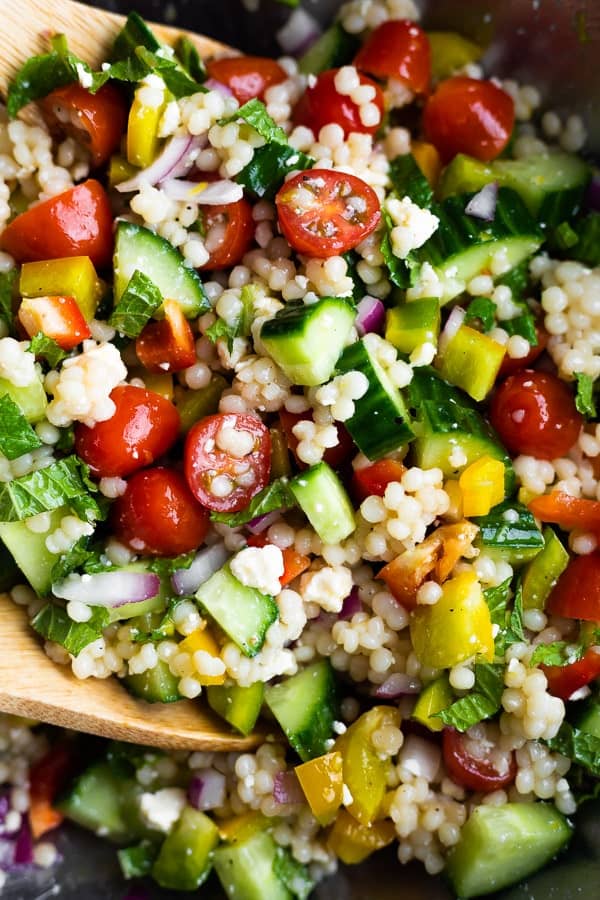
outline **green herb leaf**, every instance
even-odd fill
[[[465,324],[479,320],[483,327],[484,333],[489,331],[495,326],[496,312],[496,305],[489,297],[476,297],[471,301],[466,310],[465,319]]]
[[[286,143],[268,143],[254,150],[253,158],[235,178],[236,182],[242,185],[251,193],[260,198],[272,199],[280,188],[289,172],[310,169],[314,164],[314,160],[302,152],[295,149]]]
[[[65,452],[72,450],[74,446],[74,426],[70,424],[70,426],[60,429],[60,435],[55,447],[58,450]]]
[[[241,106],[233,115],[221,120],[219,124],[225,124],[242,120],[251,127],[268,143],[275,143],[284,145],[288,145],[287,136],[285,132],[272,118],[268,113],[265,104],[260,100],[253,98]]]
[[[14,288],[19,276],[19,270],[15,268],[0,274],[0,316],[7,324],[12,334],[14,321],[12,304]]]
[[[434,201],[434,195],[427,179],[420,168],[413,155],[409,154],[398,156],[390,162],[389,175],[392,189],[400,200],[407,195],[411,201],[422,208],[431,208]]]
[[[102,607],[90,607],[92,611],[91,617],[86,623],[74,622],[62,607],[49,602],[36,615],[31,623],[34,630],[44,638],[59,644],[65,648],[71,655],[76,656],[88,645],[102,636],[102,632],[109,622],[109,615],[108,610]]]
[[[65,553],[61,555],[51,570],[51,582],[55,583],[63,580],[72,573],[78,571],[90,574],[111,570],[113,566],[104,555],[102,549],[89,547],[89,536],[83,536]]]
[[[569,250],[577,244],[579,240],[579,236],[568,221],[564,221],[557,226],[552,233],[552,245],[563,251]]]
[[[600,738],[577,728],[567,722],[563,722],[556,736],[546,742],[549,747],[567,757],[581,766],[596,777],[600,777]]]
[[[592,211],[585,216],[574,222],[573,227],[575,231],[578,239],[576,244],[568,249],[568,258],[576,260],[590,267],[594,267],[600,264],[600,212]]]
[[[411,286],[414,280],[415,265],[410,258],[410,256],[405,259],[400,259],[393,253],[390,234],[393,227],[393,222],[388,212],[382,208],[382,218],[385,225],[380,246],[380,250],[382,254],[389,273],[389,277],[392,283],[398,287],[405,289]]]
[[[276,480],[255,495],[246,508],[236,513],[223,513],[213,512],[210,517],[212,521],[224,523],[231,527],[236,527],[275,510],[296,506],[295,498],[289,488],[287,478],[283,477]]]
[[[0,451],[8,460],[13,460],[42,446],[42,442],[23,414],[20,408],[9,395],[6,394],[0,397]]]
[[[577,382],[577,389],[575,401],[577,410],[583,415],[590,418],[595,418],[597,415],[597,409],[594,396],[594,389],[595,381],[590,375],[583,373],[575,373],[575,377]]]
[[[12,522],[22,520],[38,514],[68,505],[77,515],[89,522],[102,518],[102,509],[89,491],[96,488],[89,479],[87,466],[77,457],[73,455],[57,461],[46,467],[7,482],[0,483],[0,522]]]
[[[7,110],[10,119],[15,118],[21,108],[31,102],[46,96],[53,90],[78,80],[80,72],[87,74],[91,72],[88,66],[67,50],[64,35],[57,35],[52,41],[52,48],[49,53],[33,56],[25,62],[9,85],[7,96]]]
[[[123,876],[126,880],[143,877],[150,874],[155,860],[158,854],[159,848],[157,844],[149,840],[143,840],[138,844],[126,848],[122,848],[117,851],[117,855],[119,863]]]
[[[521,642],[525,640],[525,636],[523,626],[523,609],[522,586],[520,582],[517,587],[513,604],[513,609],[510,614],[509,623],[507,631],[507,640],[511,643]]]
[[[136,628],[132,630],[132,639],[134,643],[157,642],[174,637],[175,631],[175,626],[173,617],[175,609],[183,600],[183,598],[172,598],[169,602],[168,608],[155,628],[149,631],[143,632]]]
[[[484,597],[489,608],[491,621],[502,628],[505,626],[507,605],[510,597],[511,580],[510,576],[498,586],[487,588],[483,591]]]
[[[496,283],[506,285],[511,289],[512,297],[515,302],[519,302],[523,301],[530,291],[531,283],[529,269],[529,259],[527,258],[511,269],[505,274],[496,279]]]
[[[176,571],[180,569],[189,569],[196,556],[196,550],[174,557],[155,557],[150,560],[148,564],[148,570],[158,575],[163,579],[169,578]]]
[[[240,300],[242,305],[239,317],[231,324],[219,318],[205,332],[206,336],[214,343],[221,338],[226,338],[230,353],[233,348],[233,342],[236,337],[248,337],[251,333],[251,326],[254,315],[254,304],[257,288],[253,285],[244,285],[241,291]]]
[[[155,52],[150,51],[145,46],[136,47],[135,53],[138,59],[146,66],[147,70],[145,74],[156,73],[162,77],[167,89],[176,99],[202,92],[206,92],[206,87],[189,76],[169,52],[170,48],[161,48]],[[141,80],[136,77],[136,81]]]
[[[190,39],[184,35],[178,41],[176,45],[176,54],[182,66],[190,76],[197,84],[205,81],[207,76],[206,68],[196,47]]]
[[[315,886],[315,881],[310,875],[307,867],[293,858],[290,852],[285,848],[277,846],[273,867],[273,873],[296,900],[308,900]]]
[[[456,701],[444,710],[433,715],[442,720],[445,725],[451,726],[462,732],[481,721],[494,715],[500,708],[502,694],[504,690],[503,672],[505,668],[501,665],[479,664],[474,667],[475,683],[470,693]]]
[[[119,332],[133,338],[138,336],[155,311],[162,305],[163,299],[161,292],[147,275],[136,268],[109,320],[109,324]]]
[[[157,51],[161,46],[160,42],[140,15],[133,10],[127,17],[125,24],[115,39],[111,54],[111,60],[122,60],[130,57],[138,46],[144,46],[151,51]]]
[[[530,667],[540,664],[551,666],[566,666],[578,661],[582,658],[586,651],[586,647],[580,644],[573,644],[563,641],[557,641],[546,644],[539,644],[535,649],[529,663]]]
[[[42,332],[38,332],[32,339],[27,349],[38,357],[43,357],[52,369],[56,368],[69,354],[61,348],[54,339],[47,336]]]
[[[537,337],[535,316],[531,313],[527,312],[508,320],[502,320],[497,324],[502,328],[511,336],[516,335],[523,337],[529,342],[531,346],[537,346],[538,341]]]

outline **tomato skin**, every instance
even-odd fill
[[[449,162],[458,152],[473,156],[482,161],[492,160],[500,154],[510,139],[514,124],[514,103],[509,95],[490,81],[458,76],[441,82],[426,103],[423,116],[423,127],[427,140],[436,146],[444,162]]]
[[[498,375],[499,380],[500,380],[523,369],[529,368],[545,350],[550,336],[541,323],[536,323],[536,327],[537,345],[531,346],[528,355],[519,359],[510,357],[507,353],[502,362]]]
[[[109,395],[117,407],[111,419],[97,423],[91,427],[78,423],[75,429],[75,450],[97,477],[124,477],[149,465],[165,453],[176,441],[179,433],[180,423],[179,413],[172,403],[157,393],[130,385],[119,385]]]
[[[71,742],[63,741],[55,745],[36,763],[31,768],[29,774],[30,791],[28,817],[33,838],[37,840],[44,834],[60,825],[64,819],[63,813],[56,809],[53,805],[58,796],[66,785],[76,766],[76,761],[74,747]]]
[[[215,414],[201,419],[192,427],[187,436],[184,451],[184,468],[189,487],[198,501],[209,510],[220,512],[236,512],[246,507],[252,498],[269,483],[271,462],[271,439],[269,430],[258,417],[250,414]],[[240,458],[219,447],[219,435],[222,428],[249,433],[254,440],[250,453]],[[233,483],[232,490],[223,497],[212,492],[211,485],[215,476],[227,476]],[[251,473],[254,477],[249,484],[240,483],[238,479]]]
[[[183,314],[181,307],[177,301],[165,300],[163,304],[165,316],[162,320],[148,322],[136,340],[136,353],[141,363],[148,371],[157,373],[178,372],[193,365],[196,361],[196,354],[194,336],[190,326]]]
[[[576,409],[573,396],[568,386],[554,374],[526,369],[510,376],[501,384],[492,398],[490,406],[490,420],[506,447],[514,454],[526,454],[537,458],[551,460],[565,455],[576,441],[584,420]]]
[[[209,526],[209,514],[194,498],[183,475],[177,470],[164,467],[156,467],[136,472],[128,481],[126,490],[115,502],[111,510],[112,525],[119,540],[137,552],[162,556],[175,556],[194,550],[204,542]]]
[[[208,61],[206,67],[209,77],[220,82],[228,87],[241,105],[254,98],[264,99],[264,93],[271,86],[286,80],[288,76],[281,66],[273,59],[262,57],[245,55]]]
[[[126,125],[128,112],[124,97],[119,89],[112,83],[107,83],[93,95],[77,81],[53,91],[39,103],[46,122],[51,128],[56,126],[89,149],[93,166],[98,167],[104,164],[119,146]],[[60,121],[56,114],[58,108],[69,113],[70,118],[76,119],[77,123]]]
[[[600,535],[600,501],[574,497],[564,492],[558,491],[552,491],[551,493],[534,498],[528,505],[531,512],[538,518],[545,522],[552,522],[567,530],[576,528],[586,531],[592,531]]]
[[[353,441],[349,433],[342,423],[334,421],[338,436],[338,443],[335,447],[327,448],[322,459],[333,468],[337,469],[349,461],[356,449]],[[284,408],[279,411],[281,428],[284,432],[288,448],[295,458],[299,468],[303,469],[308,466],[298,458],[296,451],[299,442],[293,432],[293,427],[300,421],[312,421],[312,416],[308,413],[291,413]]]
[[[444,728],[442,736],[442,748],[444,764],[451,779],[461,786],[470,790],[488,793],[504,787],[513,782],[517,773],[517,766],[514,751],[510,755],[510,761],[506,772],[500,773],[491,762],[483,758],[477,758],[470,754],[466,745],[466,736],[452,728]]]
[[[95,266],[101,268],[110,264],[113,245],[113,219],[108,196],[100,183],[92,178],[58,195],[40,203],[15,217],[0,236],[0,247],[11,255],[20,263],[77,256],[89,256]]]
[[[540,666],[547,678],[549,693],[564,700],[568,700],[574,692],[587,685],[600,676],[600,652],[589,647],[582,659],[569,665],[561,667],[557,666]]]
[[[369,496],[374,495],[383,497],[389,482],[399,482],[406,471],[405,467],[401,462],[391,459],[381,459],[367,466],[355,470],[352,477],[352,483],[353,495],[360,504]]]
[[[371,187],[355,176],[328,170],[314,169],[300,172],[285,182],[276,196],[276,200],[280,229],[292,247],[299,253],[324,258],[345,252],[356,246],[377,227],[381,217],[379,200]],[[359,211],[347,201],[353,197],[360,201],[363,208]]]
[[[52,338],[64,350],[69,351],[91,335],[89,327],[74,297],[54,296],[23,298],[18,313],[18,319],[31,339],[40,331],[48,337]]]
[[[560,617],[581,619],[594,622],[600,622],[600,552],[596,551],[587,555],[577,556],[572,559],[552,590],[547,602],[547,608],[549,612]]]
[[[254,237],[255,223],[252,216],[252,206],[244,197],[231,204],[200,207],[206,234],[212,228],[220,224],[224,224],[224,233],[222,239],[210,252],[210,256],[207,262],[201,266],[200,270],[211,270],[224,268],[238,264],[252,245]]]
[[[373,134],[377,131],[383,118],[384,102],[382,90],[377,83],[363,73],[359,73],[360,85],[369,85],[375,88],[375,96],[372,102],[378,107],[380,114],[379,122],[374,125],[364,125],[361,120],[359,106],[347,95],[340,94],[335,87],[335,79],[338,69],[331,69],[319,74],[313,86],[308,86],[293,110],[292,119],[294,125],[302,125],[311,129],[317,138],[322,127],[331,123],[336,123],[343,129],[345,137],[354,132]]]
[[[376,27],[365,42],[355,58],[354,63],[357,69],[379,78],[393,78],[405,83],[407,87],[415,93],[422,94],[427,92],[431,75],[431,57],[429,41],[425,32],[413,20],[389,20]]]

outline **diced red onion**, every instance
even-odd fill
[[[594,175],[591,180],[585,196],[585,207],[589,210],[600,212],[600,175]]]
[[[204,82],[204,86],[209,90],[217,91],[221,93],[225,96],[233,96],[233,93],[229,87],[225,84],[213,78],[209,78]]]
[[[257,517],[248,522],[246,525],[247,530],[252,534],[257,535],[262,533],[268,529],[273,524],[279,520],[280,516],[280,510],[276,510]]]
[[[374,332],[379,334],[383,332],[385,321],[385,307],[382,301],[376,298],[367,295],[361,299],[357,305],[357,312],[355,323],[359,336],[363,336],[368,333]]]
[[[409,734],[405,738],[397,763],[414,775],[425,778],[429,782],[434,781],[441,762],[441,752],[439,747],[434,743],[414,734]]]
[[[321,27],[315,18],[302,7],[298,7],[291,15],[283,27],[276,32],[276,39],[284,51],[294,56],[301,56],[317,39],[321,33]]]
[[[242,186],[230,180],[222,180],[210,182],[171,179],[161,182],[160,188],[171,200],[198,203],[204,205],[224,205],[234,203],[240,200],[244,194]]]
[[[359,590],[357,586],[353,586],[349,595],[344,599],[341,611],[338,615],[338,619],[347,620],[351,619],[355,614],[362,611],[362,603],[359,594]]]
[[[404,673],[393,673],[381,684],[376,687],[372,692],[373,696],[382,699],[395,699],[407,695],[418,694],[421,689],[421,684],[418,679],[413,678]]]
[[[462,307],[456,306],[450,314],[443,330],[440,335],[438,343],[438,351],[442,356],[445,351],[449,342],[456,334],[464,322],[465,315],[465,311]]]
[[[273,789],[273,798],[277,804],[299,804],[304,802],[305,797],[296,774],[291,770],[277,773],[274,778]]]
[[[171,577],[172,588],[178,596],[189,596],[195,593],[199,587],[224,565],[230,555],[223,542],[219,542],[203,549],[198,552],[190,567],[176,570]]]
[[[5,794],[0,794],[0,825],[3,825],[10,807],[9,797]]]
[[[115,186],[119,192],[131,192],[139,190],[143,184],[155,185],[169,178],[181,177],[187,174],[192,168],[200,150],[205,146],[207,139],[205,135],[195,136],[185,134],[172,136],[166,143],[162,151],[150,166],[137,172],[133,177]]]
[[[21,826],[15,839],[14,852],[14,866],[29,865],[33,862],[33,841],[26,815],[23,817]]]
[[[223,774],[212,768],[205,768],[196,771],[189,784],[187,797],[191,806],[198,810],[211,810],[224,806],[226,794],[226,780]]]
[[[490,182],[483,187],[479,192],[475,194],[467,204],[464,210],[466,214],[489,222],[493,221],[495,216],[498,192],[498,182]]]
[[[72,574],[62,581],[52,586],[52,591],[56,597],[70,601],[78,601],[90,606],[100,606],[110,609],[117,608],[123,605],[149,599],[157,595],[160,589],[160,579],[157,574],[149,572],[139,572],[120,569],[94,574]]]

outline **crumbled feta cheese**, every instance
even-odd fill
[[[27,351],[28,342],[20,342],[10,337],[5,337],[0,340],[0,376],[18,387],[26,387],[36,379],[35,355]]]
[[[341,611],[345,599],[350,593],[353,584],[351,571],[343,565],[329,567],[327,566],[315,572],[311,572],[302,576],[300,589],[305,603],[314,603],[327,612],[337,613]]]
[[[272,544],[264,547],[248,547],[240,551],[233,559],[231,563],[231,572],[240,582],[246,586],[254,588],[268,595],[278,595],[281,589],[279,580],[284,571],[283,557],[280,549]]]
[[[148,827],[158,830],[164,833],[168,833],[179,818],[186,804],[186,795],[184,789],[173,787],[168,787],[153,793],[142,793],[140,800],[140,810],[143,818]]]
[[[87,89],[91,87],[93,83],[93,77],[91,72],[87,68],[84,64],[80,63],[76,63],[76,66],[75,66],[79,83],[82,87]]]
[[[60,373],[51,372],[46,381],[46,388],[54,396],[47,409],[47,418],[54,425],[61,427],[68,426],[74,421],[79,421],[90,427],[97,422],[108,420],[114,415],[115,405],[110,396],[113,389],[127,377],[127,370],[116,347],[109,343],[98,345],[92,340],[83,342],[83,352],[79,355],[65,360]]]
[[[411,250],[421,247],[432,235],[436,230],[439,224],[439,219],[428,210],[420,207],[411,201],[406,195],[402,200],[391,198],[387,201],[386,206],[394,224],[390,234],[393,253],[400,258],[405,258]]]

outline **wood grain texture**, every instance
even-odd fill
[[[57,665],[47,657],[30,627],[24,609],[16,606],[6,594],[0,594],[0,711],[31,718],[63,727],[116,739],[173,749],[240,750],[256,746],[264,739],[264,734],[256,734],[248,738],[233,735],[223,730],[223,725],[204,708],[204,701],[181,701],[170,704],[148,704],[131,697],[114,677],[103,680],[92,678],[82,681],[73,676],[69,667]]]

